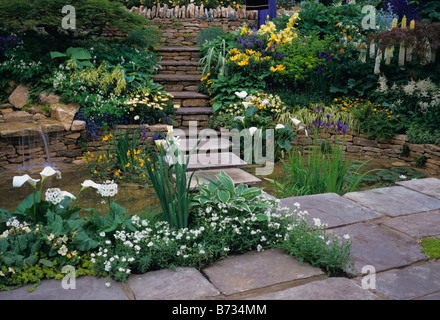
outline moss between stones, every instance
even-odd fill
[[[422,248],[423,246],[422,252],[426,253],[431,259],[439,259],[440,257],[440,239],[430,238],[424,238],[421,242]]]

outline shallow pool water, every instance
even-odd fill
[[[118,186],[118,194],[111,199],[127,209],[127,214],[151,214],[160,212],[160,205],[154,193],[150,190],[136,184],[128,184],[124,183]],[[37,179],[41,178],[39,174],[43,167],[32,167],[34,168],[1,171],[0,198],[0,207],[8,210],[15,211],[16,207],[22,202],[22,200],[32,193],[32,187],[27,183],[19,188],[14,188],[12,185],[13,176],[18,175],[29,174],[32,178]],[[49,188],[57,187],[64,191],[67,191],[76,196],[81,188],[81,183],[85,180],[90,179],[98,183],[102,183],[91,176],[87,168],[68,164],[55,164],[54,166],[62,172],[62,179],[56,179],[55,176],[50,177],[44,182],[43,189],[43,193]],[[76,203],[82,208],[93,208],[100,214],[105,214],[108,209],[107,200],[97,193],[95,189],[91,188],[83,192]],[[352,160],[368,161],[364,169],[365,170],[379,169],[388,170],[393,167],[409,167],[407,163],[394,159],[365,159],[358,156],[349,155]],[[281,182],[284,174],[283,169],[283,163],[280,161],[275,164],[273,173],[267,176],[257,176],[263,181],[256,187],[262,187],[269,194],[276,196],[275,186],[264,178],[276,179]],[[375,184],[368,183],[362,184],[359,189],[362,190],[384,186],[383,181]],[[427,169],[411,168],[412,169],[424,173],[425,177],[435,177],[440,178],[438,174],[434,173]],[[244,169],[252,174],[255,174],[255,166],[251,165]],[[81,213],[85,213],[88,211],[82,210]],[[41,186],[38,182],[37,189]]]
[[[132,184],[122,184],[118,186],[118,194],[111,199],[127,209],[128,213],[137,214],[147,214],[157,212],[159,205],[156,197],[150,190],[138,185]],[[28,174],[35,179],[42,179],[39,174],[44,167],[36,167],[24,170],[5,170],[0,172],[1,176],[0,195],[0,207],[14,212],[16,208],[28,195],[32,194],[32,188],[27,182],[21,188],[14,188],[12,185],[13,176]],[[64,191],[68,191],[76,197],[82,187],[81,184],[85,180],[90,179],[97,183],[102,183],[92,177],[86,168],[74,165],[62,164],[56,164],[53,166],[62,172],[62,178],[58,179],[54,176],[48,177],[43,184],[43,197],[45,191],[49,188],[57,187]],[[103,214],[107,212],[108,206],[108,198],[105,198],[98,194],[94,188],[90,188],[82,192],[76,203],[82,208],[94,208],[98,213]],[[37,184],[37,191],[40,187],[39,181]]]

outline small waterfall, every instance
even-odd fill
[[[11,165],[6,166],[11,169],[17,169],[24,170],[42,166],[54,166],[50,152],[50,145],[49,136],[45,131],[41,125],[37,124],[32,127],[33,130],[25,131],[21,134],[17,134],[6,139],[9,151],[6,157]]]
[[[43,131],[43,130],[40,125],[40,134],[43,141],[46,153],[46,164],[49,166],[53,167],[53,163],[51,159],[48,141],[48,137],[47,133]]]

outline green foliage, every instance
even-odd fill
[[[416,124],[412,125],[407,129],[406,134],[410,143],[419,144],[435,144],[440,146],[440,132],[438,131],[427,129],[420,125],[414,125]]]
[[[209,27],[204,29],[202,29],[197,38],[197,42],[199,47],[203,47],[205,43],[211,43],[211,42],[219,37],[226,37],[227,33],[222,29],[218,27]]]
[[[316,72],[317,68],[323,64],[322,60],[318,58],[319,53],[328,51],[329,43],[329,39],[321,41],[317,35],[311,34],[313,35],[301,36],[297,37],[291,42],[281,47],[279,51],[285,55],[283,62],[285,70],[276,74],[275,79],[276,80],[281,83],[288,83],[292,86],[298,83],[303,83],[309,79],[312,73]]]
[[[300,22],[297,26],[301,33],[306,34],[313,32],[318,32],[321,36],[338,34],[339,30],[336,24],[340,22],[343,26],[350,25],[361,25],[362,19],[365,15],[362,11],[363,4],[360,3],[355,5],[327,6],[319,2],[315,3],[309,1],[302,5],[299,14]]]
[[[132,30],[127,36],[125,42],[130,45],[134,45],[141,48],[152,49],[156,48],[157,43],[159,43],[162,36],[162,32],[156,27],[150,26],[143,27],[139,27]]]
[[[50,52],[50,55],[52,59],[56,59],[63,58],[61,59],[71,60],[71,63],[76,67],[91,67],[93,66],[90,60],[92,57],[90,53],[87,49],[81,48],[79,48],[69,47],[66,51],[65,53],[55,52],[54,51]]]
[[[430,259],[439,259],[440,257],[440,239],[430,238],[423,238],[421,242],[421,246],[423,247],[422,252],[426,253]]]
[[[333,154],[323,153],[315,138],[313,143],[306,151],[305,146],[301,152],[297,147],[288,153],[288,158],[287,162],[283,160],[284,178],[282,182],[269,179],[265,179],[275,184],[277,193],[277,197],[286,197],[297,196],[330,192],[342,194],[356,190],[363,177],[370,172],[362,173],[362,169],[366,164],[366,162],[360,163],[351,160],[344,156],[342,149],[343,146],[335,142],[332,147]]]
[[[254,187],[250,188],[248,186],[241,184],[235,187],[233,180],[225,172],[221,171],[220,174],[215,175],[216,180],[212,177],[204,178],[209,180],[209,183],[204,183],[199,186],[199,193],[192,198],[191,206],[228,207],[228,215],[241,217],[244,214],[254,213],[257,208],[268,208],[268,205],[264,204],[253,203],[256,198],[257,198],[262,194],[262,190]],[[258,215],[257,219],[266,221],[267,217],[263,215]]]
[[[31,30],[37,27],[44,28],[44,31],[58,39],[66,37],[81,37],[94,35],[99,36],[108,28],[108,22],[113,27],[118,29],[124,32],[128,32],[133,29],[146,23],[146,19],[139,15],[133,14],[125,10],[120,3],[115,1],[103,0],[36,0],[31,2],[23,0],[14,1],[14,2],[3,0],[0,3],[0,21],[6,26],[13,29]],[[68,13],[62,13],[62,8],[67,5],[71,5],[75,8],[76,20],[76,29],[65,29],[61,28],[61,23]]]
[[[211,94],[213,98],[212,99],[212,103],[213,111],[215,112],[221,108],[225,108],[229,105],[240,102],[240,99],[236,96],[235,92],[240,91],[245,91],[249,92],[253,90],[262,90],[265,88],[265,84],[264,79],[256,82],[241,74],[235,73],[228,77],[223,75],[219,76],[211,88],[212,90]]]
[[[365,104],[363,107],[355,110],[353,112],[357,119],[359,119],[361,131],[365,133],[365,135],[370,138],[373,137],[381,139],[391,138],[398,134],[402,132],[403,128],[402,122],[394,115],[387,117],[386,114],[373,111],[375,108],[375,106],[371,104]]]
[[[163,143],[159,145],[159,153],[151,153],[151,159],[145,162],[145,173],[150,180],[155,193],[160,202],[164,219],[174,228],[188,228],[191,182],[194,172],[188,177],[186,172],[189,164],[190,157],[200,141],[200,139],[187,156],[180,152],[173,137],[169,136],[167,139],[160,141]],[[166,154],[170,151],[169,156]]]

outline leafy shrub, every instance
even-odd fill
[[[199,47],[202,47],[204,44],[209,43],[215,39],[219,37],[224,37],[226,36],[226,32],[222,29],[218,27],[208,27],[208,28],[201,30],[197,38],[197,42]]]
[[[108,22],[113,27],[125,32],[128,32],[133,29],[146,23],[147,21],[144,17],[126,11],[121,4],[115,1],[104,0],[100,1],[88,0],[72,0],[68,1],[60,0],[37,0],[30,2],[22,0],[12,2],[3,0],[0,3],[0,20],[3,25],[15,30],[22,29],[31,30],[39,27],[54,37],[59,40],[65,38],[92,36],[90,35],[100,36],[104,30],[108,28]],[[64,29],[59,26],[66,14],[62,13],[62,8],[67,5],[71,5],[75,7],[76,19],[76,29]],[[41,12],[44,12],[44,19],[41,19]]]
[[[152,49],[156,48],[157,43],[161,40],[162,32],[158,28],[151,26],[146,26],[144,27],[139,27],[132,30],[127,36],[125,40],[126,44],[137,46],[141,48]]]

